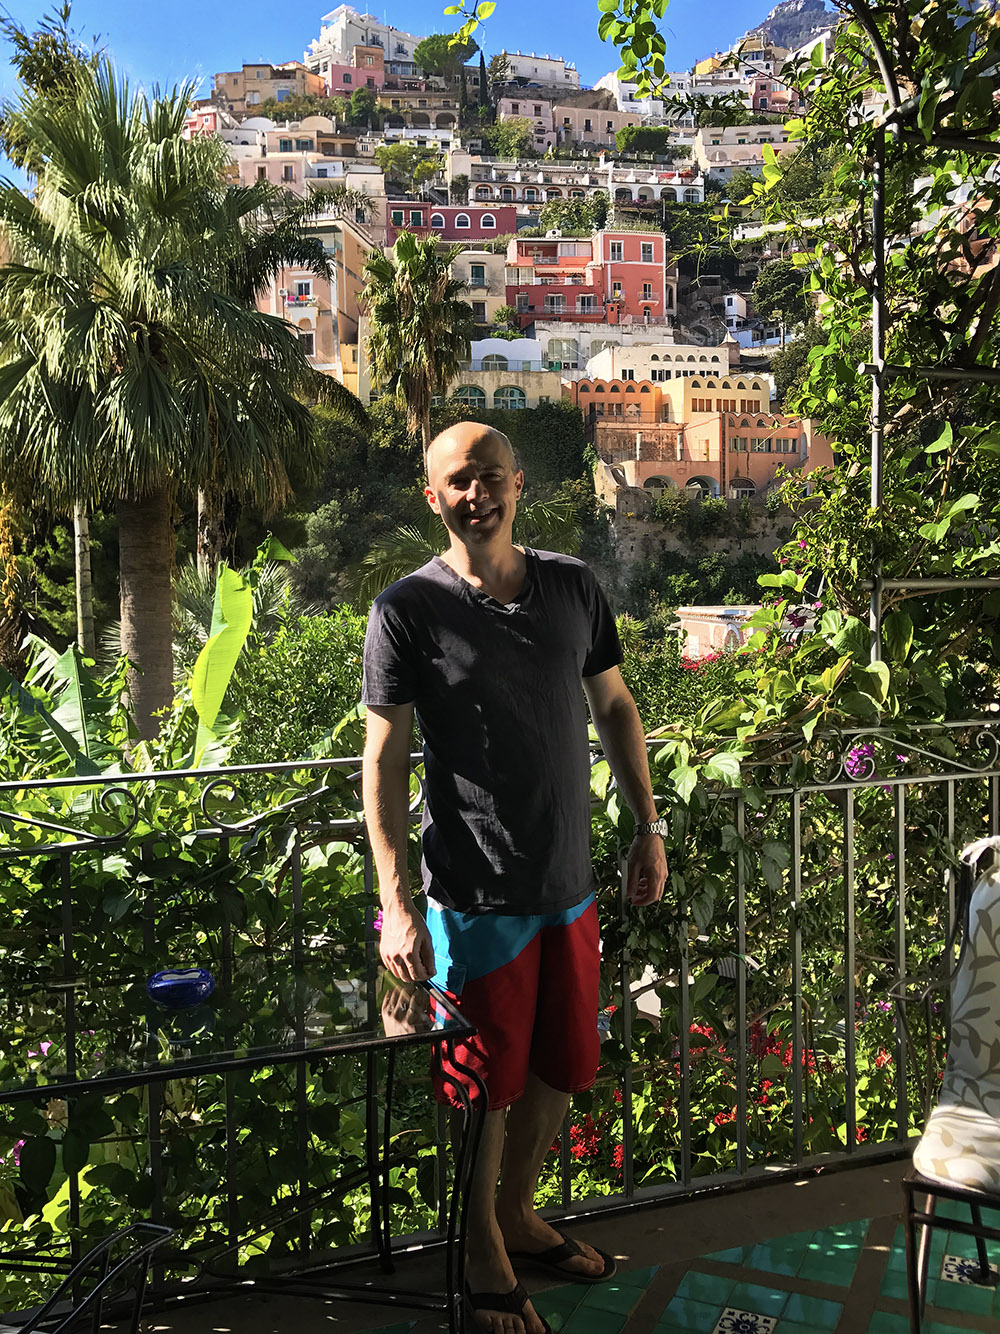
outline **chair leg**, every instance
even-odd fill
[[[920,1304],[919,1311],[922,1318],[926,1305],[931,1241],[933,1237],[933,1224],[927,1224],[922,1227],[920,1241],[918,1260],[918,1292]],[[937,1197],[932,1194],[927,1194],[925,1202],[925,1213],[934,1218],[937,1204]]]
[[[914,1192],[912,1186],[905,1184],[904,1230],[907,1267],[907,1281],[909,1304],[911,1334],[921,1334],[921,1302],[914,1213]]]
[[[975,1238],[980,1269],[980,1282],[985,1285],[992,1285],[992,1272],[989,1260],[985,1238],[980,1234],[983,1225],[980,1206],[974,1204],[970,1204],[971,1213],[973,1226],[979,1230]]]

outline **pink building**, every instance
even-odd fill
[[[636,323],[663,319],[667,309],[666,263],[665,238],[661,231],[648,231],[603,230],[594,236],[594,258],[602,264],[605,284],[604,296],[608,304],[609,316],[613,310],[616,320],[630,315]]]
[[[507,301],[522,317],[521,328],[539,317],[615,324],[621,322],[663,322],[667,309],[667,292],[665,238],[660,231],[603,230],[588,238],[539,238],[513,237],[507,251]]]
[[[349,97],[356,87],[367,87],[371,89],[382,89],[386,81],[384,53],[382,47],[356,45],[351,50],[351,64],[330,64],[323,74],[328,95]]]
[[[805,109],[805,104],[797,90],[772,77],[765,75],[759,75],[753,79],[752,94],[752,105],[754,110],[787,114],[797,113]]]
[[[445,241],[483,241],[514,233],[517,225],[515,206],[509,204],[486,208],[472,206],[438,205],[419,201],[391,200],[388,202],[387,245],[392,245],[400,231],[406,230],[420,234],[435,234]]]

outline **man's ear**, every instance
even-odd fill
[[[436,493],[430,485],[424,487],[424,495],[431,510],[436,514],[440,514],[440,509]]]
[[[516,491],[516,495],[519,497],[523,489],[524,481],[524,476],[523,471],[519,469],[516,473],[514,479]]]

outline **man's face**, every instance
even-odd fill
[[[481,546],[495,541],[510,542],[516,503],[523,485],[523,473],[514,468],[510,452],[501,438],[485,434],[473,439],[447,438],[436,443],[429,457],[428,482],[424,491],[431,509],[441,517],[452,538],[467,546]]]

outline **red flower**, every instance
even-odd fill
[[[856,1126],[856,1143],[862,1143],[866,1141],[868,1137],[867,1130],[863,1123]]]
[[[613,1166],[620,1172],[622,1168],[624,1155],[623,1146],[620,1144],[615,1146],[612,1157]]]
[[[735,1121],[736,1117],[736,1109],[734,1106],[730,1111],[726,1112],[718,1113],[713,1119],[715,1125],[720,1126]]]
[[[886,1065],[891,1063],[892,1059],[891,1055],[883,1048],[880,1049],[875,1059],[875,1064],[876,1068],[881,1069]]]

